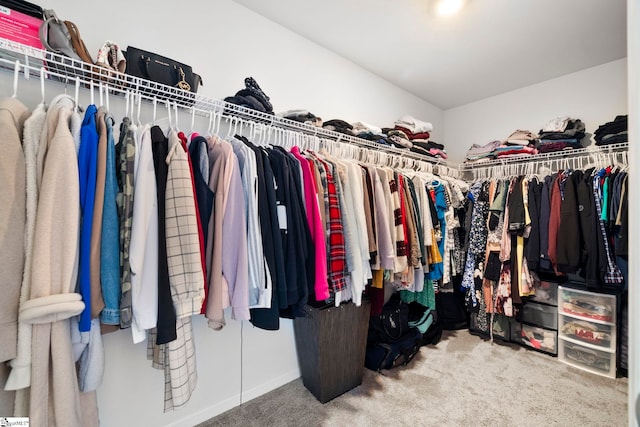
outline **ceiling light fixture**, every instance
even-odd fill
[[[461,10],[464,4],[464,0],[440,0],[436,6],[436,11],[439,16],[451,16],[455,14]]]

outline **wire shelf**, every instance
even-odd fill
[[[0,38],[0,65],[6,69],[13,69],[16,60],[20,61],[26,77],[40,75],[43,68],[47,78],[68,83],[78,83],[86,88],[92,85],[107,85],[110,94],[126,95],[129,91],[148,101],[158,100],[171,102],[181,108],[191,110],[197,115],[208,116],[212,111],[226,117],[236,117],[253,122],[332,140],[346,143],[373,150],[382,151],[393,155],[425,162],[437,167],[457,171],[457,167],[440,158],[433,158],[399,148],[382,145],[371,141],[254,110],[220,100],[208,98],[199,94],[110,70],[51,52],[24,45],[4,38]]]
[[[613,144],[599,146],[593,145],[583,148],[531,155],[525,154],[513,157],[493,159],[485,161],[469,163],[463,163],[459,165],[459,170],[462,172],[472,171],[476,169],[497,167],[515,164],[527,163],[531,163],[535,162],[540,163],[551,161],[581,157],[588,157],[600,154],[606,154],[610,153],[623,152],[628,150],[628,142],[623,143]]]

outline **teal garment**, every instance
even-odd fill
[[[440,225],[441,234],[441,238],[437,245],[443,261],[438,263],[433,264],[432,269],[427,275],[428,278],[432,280],[439,280],[443,278],[444,270],[444,259],[446,235],[446,228],[445,213],[447,208],[445,196],[445,190],[442,184],[438,183],[434,189],[435,197],[435,202],[434,204],[436,209],[438,221]]]
[[[400,293],[401,300],[406,303],[417,302],[425,307],[429,307],[436,310],[435,293],[432,280],[425,279],[424,288],[422,292],[413,292],[405,290],[401,290]]]
[[[609,184],[610,178],[608,175],[606,178],[605,176],[602,192],[602,198],[603,204],[601,214],[601,218],[604,222],[608,221],[609,207]]]
[[[105,119],[107,131],[107,144],[106,169],[101,241],[100,267],[101,287],[105,306],[100,316],[102,324],[120,325],[120,299],[121,295],[120,276],[120,236],[118,210],[116,200],[118,189],[116,173],[115,143],[113,132],[114,118],[106,114]]]

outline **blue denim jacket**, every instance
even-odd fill
[[[105,118],[107,130],[107,162],[104,199],[104,207],[102,221],[101,254],[101,271],[100,271],[102,291],[105,307],[101,313],[101,323],[113,325],[120,325],[120,312],[119,307],[121,294],[120,279],[120,257],[119,220],[116,199],[118,191],[118,187],[116,175],[115,142],[113,132],[114,118],[108,114]]]

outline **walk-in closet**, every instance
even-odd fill
[[[299,2],[246,0],[170,3],[0,0],[0,347],[0,426],[226,426],[515,425],[636,426],[640,424],[639,293],[640,261],[637,178],[640,96],[640,3],[636,0],[436,0]]]

